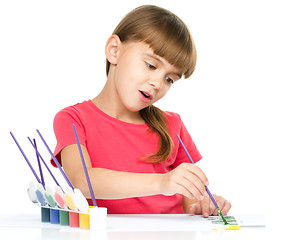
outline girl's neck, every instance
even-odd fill
[[[107,81],[104,87],[97,97],[95,97],[92,101],[99,109],[110,116],[122,121],[130,123],[139,124],[145,124],[145,122],[142,118],[139,112],[134,112],[130,111],[124,107],[114,89],[111,81],[107,80]]]

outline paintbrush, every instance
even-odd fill
[[[205,186],[207,192],[212,201],[218,212],[225,224],[226,225],[228,224],[225,218],[224,218],[222,213],[220,209],[212,195],[207,186]],[[183,148],[192,164],[194,164],[194,163],[186,148],[183,143],[178,134],[177,133],[177,138],[178,138]]]
[[[72,191],[73,189],[74,193],[74,202],[76,206],[80,211],[84,212],[88,212],[88,203],[86,199],[80,190],[76,188],[74,188],[67,176],[61,167],[61,166],[56,158],[49,147],[47,143],[42,135],[39,130],[36,130],[37,132],[44,144],[51,156],[54,161],[65,179]],[[65,202],[61,195],[62,202],[65,204]]]
[[[86,178],[90,192],[92,200],[94,206],[97,206],[94,194],[90,180],[86,166],[83,155],[79,140],[75,125],[73,123],[73,128],[79,151],[83,166]]]
[[[38,182],[36,189],[34,188],[33,187],[33,192],[35,189],[35,195],[36,193],[37,200],[33,197],[35,197],[33,193],[30,192],[31,189],[29,187],[28,192],[29,197],[33,203],[41,202],[39,203],[43,206],[47,205],[47,202],[45,197],[44,194],[45,189],[44,188],[41,181],[35,171],[27,157],[24,152],[20,145],[16,139],[12,132],[10,132],[11,135],[19,149],[26,161],[34,175]],[[31,188],[31,183],[30,186]]]
[[[36,130],[42,141],[50,154],[52,158],[56,164],[58,168],[62,174],[65,179],[67,183],[72,189],[73,191],[74,189],[74,187],[73,186],[66,175],[64,171],[63,171],[61,166],[56,158],[49,147],[39,130]]]
[[[37,155],[40,159],[48,171],[55,182],[57,186],[59,186],[60,189],[64,192],[62,188],[56,179],[47,165],[39,152],[35,144],[33,144],[33,143],[29,137],[28,138],[28,139],[35,150],[37,154]]]
[[[33,140],[36,151],[36,155],[39,168],[40,175],[42,184],[44,189],[45,189],[45,183],[43,175],[42,168],[40,162],[39,155],[37,149],[36,141],[34,138]]]
[[[40,179],[36,173],[30,162],[26,156],[24,152],[16,139],[12,132],[10,132],[11,135],[19,149],[27,163],[31,170],[37,180],[38,183],[41,184],[42,184]]]

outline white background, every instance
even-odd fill
[[[174,85],[166,97],[157,103],[160,108],[179,113],[197,145],[204,158],[198,163],[207,175],[210,181],[209,189],[214,193],[221,195],[230,200],[233,206],[230,213],[261,213],[271,217],[285,214],[283,194],[285,190],[285,138],[286,134],[285,93],[285,62],[286,48],[285,25],[286,19],[282,1],[156,1],[79,1],[10,1],[0,1],[0,54],[1,106],[0,145],[1,151],[0,184],[1,188],[0,213],[35,213],[40,211],[29,201],[26,191],[29,181],[36,181],[8,132],[12,131],[37,170],[35,154],[26,137],[36,137],[41,153],[48,162],[49,156],[36,134],[36,129],[40,130],[53,150],[56,143],[52,127],[54,115],[64,107],[95,97],[102,88],[106,80],[104,46],[107,39],[123,16],[135,7],[144,4],[155,4],[170,10],[179,16],[189,27],[197,46],[198,58],[196,71],[190,79],[183,79]],[[51,168],[62,185],[66,185],[57,169]],[[52,181],[45,170],[46,181],[52,185]]]

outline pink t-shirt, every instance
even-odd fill
[[[179,115],[171,112],[166,112],[168,129],[174,144],[173,152],[167,160],[159,163],[147,163],[142,161],[142,157],[158,152],[158,137],[156,133],[150,131],[147,124],[137,124],[127,123],[114,118],[106,114],[102,111],[90,100],[66,108],[57,113],[54,120],[54,131],[57,139],[57,143],[54,154],[61,163],[60,151],[67,146],[76,143],[72,125],[74,123],[78,133],[80,143],[86,147],[91,160],[92,167],[97,168],[104,168],[119,171],[139,173],[165,173],[170,171],[184,162],[190,162],[187,156],[179,142],[176,136],[177,132],[188,150],[194,162],[200,160],[201,156]],[[114,200],[107,200],[97,199],[97,205],[107,207],[109,214],[174,214],[183,213],[182,206],[182,197],[179,193],[172,196],[157,195],[142,197],[138,197]],[[92,201],[88,198],[90,205],[92,205]]]

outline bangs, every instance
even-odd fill
[[[195,69],[197,60],[197,55],[196,48],[189,29],[181,19],[173,13],[163,8],[150,5],[147,5],[136,8],[125,16],[112,33],[118,35],[121,41],[140,41],[149,45],[154,52],[154,53],[163,58],[172,65],[180,70],[185,78],[187,78],[191,76]],[[108,74],[110,64],[107,61],[106,72]]]
[[[149,28],[149,31],[146,35],[143,41],[144,42],[149,45],[151,49],[153,49],[154,53],[168,61],[172,65],[181,70],[185,78],[189,78],[195,69],[196,63],[196,50],[191,37],[190,34],[186,34],[187,28],[179,29],[177,24],[170,25],[166,23],[158,29]]]
[[[129,13],[113,33],[118,35],[122,42],[132,40],[137,41],[141,41],[149,45],[154,52],[154,53],[163,58],[176,68],[180,69],[185,78],[189,78],[195,69],[197,56],[194,42],[190,33],[187,27],[181,19],[171,12],[165,9],[159,9],[152,6],[145,6],[144,9],[138,8]]]

